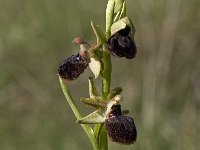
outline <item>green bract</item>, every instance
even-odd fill
[[[82,98],[81,101],[82,102],[87,105],[95,107],[97,110],[82,118],[77,120],[77,123],[84,124],[97,124],[104,123],[106,119],[107,119],[113,105],[119,104],[119,103],[122,99],[123,98],[119,95],[116,95],[114,98],[108,101],[103,100],[101,97],[91,98]]]

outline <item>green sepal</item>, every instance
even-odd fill
[[[124,1],[122,7],[120,15],[120,19],[126,16],[126,1]]]
[[[96,111],[92,113],[78,120],[77,119],[77,123],[82,124],[99,124],[104,123],[106,118],[102,115],[101,115],[99,111]]]
[[[128,17],[125,17],[112,24],[111,29],[111,35],[115,35],[114,34],[128,26],[131,28],[130,35],[134,36],[135,34],[135,28],[132,22]]]
[[[100,97],[96,97],[92,98],[81,98],[80,101],[85,104],[89,106],[95,107],[97,109],[104,109],[106,106],[106,101],[104,100]]]
[[[115,87],[117,88],[112,89],[109,94],[107,98],[107,100],[111,100],[113,98],[117,95],[122,94],[120,93],[124,90],[120,87]]]
[[[123,2],[123,3],[120,11],[118,11],[115,17],[113,22],[115,22],[120,19],[126,16],[126,1]]]
[[[101,29],[98,25],[94,25],[96,24],[92,21],[91,22],[91,26],[93,30],[96,37],[96,41],[97,41],[95,46],[93,47],[91,51],[94,51],[101,46],[101,45],[105,40],[104,34],[103,33]]]
[[[121,9],[123,5],[124,0],[114,0],[115,5],[114,6],[114,12],[115,14],[119,12],[120,12]]]

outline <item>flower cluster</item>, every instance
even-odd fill
[[[110,90],[111,66],[111,56],[119,58],[124,57],[127,59],[132,59],[136,57],[137,49],[134,39],[135,32],[135,28],[132,22],[125,14],[125,0],[109,0],[107,7],[106,14],[106,23],[107,21],[105,36],[99,27],[92,22],[91,24],[96,37],[97,42],[91,46],[81,38],[75,38],[73,41],[75,44],[80,45],[80,49],[78,53],[67,58],[62,62],[58,69],[58,73],[61,80],[66,80],[70,81],[75,80],[83,73],[85,69],[89,66],[95,77],[101,76],[103,83],[102,91],[102,95],[98,94],[92,77],[89,77],[89,98],[82,98],[81,101],[85,104],[96,108],[96,110],[90,114],[84,117],[77,118],[77,122],[81,124],[105,124],[105,127],[107,134],[111,140],[118,143],[127,144],[131,144],[135,143],[137,136],[137,132],[135,124],[133,118],[124,114],[121,110],[121,106],[119,102],[122,100],[121,92],[123,88],[119,87]],[[99,141],[101,130],[97,125],[98,128],[91,133],[95,132],[95,138]],[[74,104],[72,109],[75,108]],[[91,138],[92,135],[88,136]],[[91,132],[87,131],[86,133]],[[71,104],[73,103],[69,102]]]
[[[102,102],[106,102],[104,106],[103,109],[105,111],[98,111],[89,115],[77,121],[82,124],[87,123],[85,124],[96,123],[105,123],[106,127],[107,133],[111,140],[120,143],[127,144],[131,144],[136,141],[137,133],[133,118],[129,116],[126,116],[121,113],[121,105],[115,100],[113,100],[117,103],[113,103],[110,106],[110,102],[114,102],[113,101],[112,97],[116,96],[115,92],[114,96],[110,97],[111,99],[107,101],[105,100],[95,100],[101,96],[97,95],[95,97],[96,99],[89,99],[87,102],[83,100],[84,103],[97,107],[98,110],[100,110],[100,105],[102,109]],[[127,26],[125,28],[120,30],[111,36],[106,43],[110,54],[116,57],[124,57],[129,59],[135,58],[137,50],[133,38],[129,35],[131,31],[131,27]],[[58,72],[61,78],[69,80],[74,80],[78,78],[82,74],[89,64],[88,62],[90,62],[84,53],[80,53],[84,50],[80,50],[77,55],[73,55],[65,59],[59,67]],[[92,53],[91,47],[86,53]],[[75,38],[75,42],[77,45],[77,39],[80,41],[80,38]],[[85,43],[80,46],[84,46]],[[97,112],[100,115],[96,115]],[[90,57],[92,58],[88,58],[91,59],[94,57]]]

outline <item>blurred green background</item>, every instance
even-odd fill
[[[88,150],[92,149],[90,142],[79,125],[75,123],[76,120],[64,97],[58,82],[57,71],[58,66],[64,58],[77,52],[78,47],[74,46],[71,42],[75,37],[79,36],[91,42],[95,42],[95,37],[91,29],[90,24],[91,19],[105,29],[105,16],[106,0],[0,0],[0,150]],[[124,90],[123,93],[124,101],[121,106],[130,110],[130,115],[134,117],[138,131],[138,137],[137,141],[134,145],[128,146],[120,145],[109,141],[109,148],[115,150],[188,150],[200,150],[200,58],[200,0],[127,0],[127,13],[133,21],[136,28],[136,41],[138,49],[137,57],[133,60],[119,59],[113,58],[112,87],[118,86],[122,86]],[[79,103],[79,97],[88,97],[88,86],[87,79],[92,73],[88,68],[80,78],[69,85],[73,96],[84,115],[94,110]],[[97,83],[100,90],[100,82],[97,78]]]

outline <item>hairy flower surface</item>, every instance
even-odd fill
[[[116,57],[124,57],[128,59],[131,59],[135,57],[137,52],[137,48],[135,44],[134,39],[130,38],[132,37],[130,35],[129,37],[130,27],[127,27],[119,31],[110,37],[107,42],[109,53],[110,51],[110,54]]]
[[[121,114],[121,106],[119,105],[113,105],[109,114],[108,117],[105,122],[106,122],[106,127],[107,133],[110,138],[112,141],[124,144],[133,144],[136,140],[137,136],[137,132],[135,124],[133,118],[129,117],[130,116],[125,116]]]
[[[82,74],[87,67],[88,65],[87,61],[78,53],[77,55],[73,55],[65,59],[60,66],[58,70],[59,75],[64,79],[70,80],[74,80],[78,78],[80,74]]]

